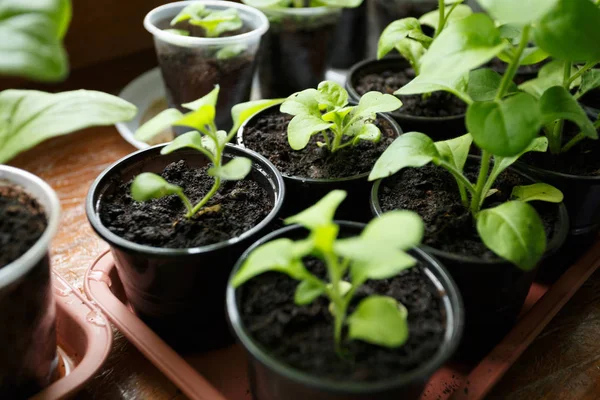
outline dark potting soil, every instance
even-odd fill
[[[384,212],[399,209],[406,209],[415,211],[423,218],[426,232],[423,243],[439,250],[461,255],[478,257],[489,260],[499,258],[485,246],[479,237],[471,214],[462,204],[455,179],[445,170],[431,165],[420,168],[408,168],[381,182],[379,193],[379,201]],[[502,173],[493,186],[499,191],[485,199],[484,208],[494,206],[509,200],[513,186],[531,184],[521,176],[509,170]],[[557,205],[540,202],[531,203],[541,216],[548,239],[552,237],[557,216]],[[474,165],[467,165],[465,172],[471,183],[477,180],[478,168]]]
[[[240,235],[257,225],[271,212],[273,205],[266,190],[254,181],[247,179],[242,181],[225,181],[215,196],[208,203],[204,213],[201,211],[191,219],[185,218],[185,207],[179,198],[174,195],[146,202],[135,202],[130,195],[131,181],[120,183],[114,194],[108,195],[101,200],[100,215],[103,225],[124,239],[140,244],[164,248],[187,248],[204,246],[224,241]],[[207,175],[207,168],[192,169],[182,160],[168,165],[161,174],[168,182],[183,187],[186,195],[194,205],[209,191],[213,184],[213,178]],[[218,211],[209,207],[220,206]]]
[[[525,154],[520,160],[524,163],[551,171],[572,175],[583,176],[600,176],[600,140],[585,139],[573,147],[567,152],[555,155],[550,152],[533,152]],[[570,130],[565,132],[563,139],[563,144],[566,144],[575,134],[575,130]]]
[[[460,115],[466,113],[466,104],[458,98],[449,93],[443,91],[431,92],[429,97],[425,98],[421,95],[406,95],[398,96],[404,104],[397,112],[411,116],[430,117],[447,117]],[[413,68],[408,68],[400,71],[394,70],[388,70],[378,73],[368,74],[359,77],[355,84],[356,90],[361,96],[370,91],[377,91],[383,93],[392,94],[415,78],[415,74]]]
[[[1,268],[16,260],[32,247],[42,235],[47,226],[47,218],[43,207],[33,198],[21,189],[15,186],[0,186],[0,268]]]
[[[600,110],[600,89],[597,88],[590,91],[580,98],[580,103],[584,105],[585,106],[590,107],[596,110]]]
[[[244,145],[268,158],[284,175],[316,179],[344,178],[359,175],[370,171],[378,158],[393,141],[396,134],[391,124],[386,120],[379,118],[376,122],[382,133],[381,140],[377,143],[362,141],[357,145],[344,148],[332,154],[328,149],[318,147],[316,143],[324,140],[320,134],[313,136],[305,149],[298,151],[291,149],[287,135],[287,127],[293,116],[281,112],[276,108],[266,111],[253,119],[244,129]]]
[[[425,276],[420,267],[414,267],[391,279],[379,281],[369,281],[359,289],[349,313],[353,312],[353,307],[364,297],[375,294],[390,296],[402,303],[408,310],[409,339],[402,347],[395,349],[379,347],[360,341],[344,341],[343,347],[348,351],[348,359],[340,359],[334,351],[333,319],[330,313],[328,300],[322,296],[308,306],[295,306],[293,298],[298,282],[283,274],[269,273],[254,278],[242,287],[240,304],[243,323],[252,338],[259,342],[271,356],[295,368],[320,378],[340,381],[371,382],[394,377],[418,367],[431,358],[441,345],[445,331],[445,314],[439,292]],[[307,259],[304,264],[312,272],[322,277],[326,275],[325,268],[321,260]]]

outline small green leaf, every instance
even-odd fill
[[[312,241],[314,249],[319,251],[324,254],[333,252],[333,247],[336,239],[339,232],[339,226],[332,222],[311,229],[312,231],[310,237]]]
[[[600,69],[592,69],[583,74],[581,81],[581,85],[577,93],[578,97],[580,97],[594,89],[600,87]]]
[[[379,39],[377,58],[381,59],[391,51],[402,41],[406,40],[412,34],[423,34],[419,21],[415,18],[402,18],[404,19],[397,20],[393,22],[384,29]]]
[[[294,216],[290,217],[285,220],[285,224],[299,224],[311,230],[314,230],[320,227],[330,225],[333,221],[336,210],[341,203],[346,198],[347,194],[345,191],[339,190],[334,190],[329,193],[314,205]]]
[[[511,194],[512,199],[527,202],[538,200],[546,202],[557,203],[562,202],[564,197],[562,192],[558,189],[551,185],[543,183],[535,183],[535,184],[524,186],[518,186],[514,187]]]
[[[490,152],[495,155],[507,157],[516,155],[524,150],[538,134],[541,124],[541,116],[540,107],[536,98],[526,93],[521,93],[498,101],[476,102],[469,106],[466,119],[467,126],[475,142],[480,148]]]
[[[226,164],[220,167],[211,167],[208,171],[208,175],[231,181],[235,181],[244,179],[250,172],[252,167],[252,162],[250,159],[243,157],[238,157],[233,159]]]
[[[138,128],[134,135],[134,139],[146,142],[161,133],[166,129],[170,128],[173,124],[182,118],[183,114],[176,108],[164,110]]]
[[[250,6],[261,9],[276,8],[282,6],[282,0],[242,0],[244,4],[250,5]]]
[[[494,99],[500,85],[502,78],[497,72],[487,68],[482,68],[470,72],[467,92],[474,101],[490,101]],[[518,91],[517,86],[512,81],[507,92],[508,94]]]
[[[345,107],[348,103],[348,94],[346,90],[341,86],[335,82],[327,81],[323,81],[318,85],[317,99],[318,103],[326,106],[332,108],[341,108]]]
[[[183,148],[189,148],[194,149],[200,151],[204,148],[204,144],[202,141],[202,137],[199,132],[195,131],[191,131],[177,137],[170,143],[161,150],[161,155],[169,154]]]
[[[424,225],[422,220],[418,214],[414,212],[405,210],[398,210],[385,213],[378,218],[372,220],[361,233],[361,237],[366,240],[375,243],[381,243],[394,248],[406,250],[416,247],[420,244],[424,233]]]
[[[442,31],[421,60],[421,75],[425,75],[431,79],[435,78],[451,81],[491,60],[505,48],[507,44],[502,38],[492,19],[483,14],[473,14],[465,18],[455,22]]]
[[[190,36],[190,32],[186,30],[178,29],[165,29],[162,31],[169,33],[181,36]]]
[[[363,117],[373,118],[376,113],[382,113],[395,111],[402,106],[402,102],[395,96],[388,94],[384,94],[375,91],[371,91],[364,94],[361,98],[358,105],[348,114],[351,121]]]
[[[216,115],[216,108],[212,105],[208,104],[204,104],[195,111],[190,112],[186,114],[179,120],[173,124],[179,126],[184,126],[192,128],[205,133],[208,131],[207,127],[214,124],[214,120]]]
[[[144,202],[153,199],[159,199],[169,195],[183,193],[183,189],[180,187],[169,183],[159,175],[152,173],[145,172],[137,176],[132,183],[131,188],[131,195],[134,200],[140,202]]]
[[[202,136],[201,141],[202,146],[207,150],[214,156],[217,154],[217,145],[219,148],[223,148],[224,144],[227,143],[227,135],[225,131],[217,131],[216,137],[206,136]]]
[[[416,73],[420,72],[420,66],[421,60],[427,50],[420,42],[412,40],[404,40],[396,45],[397,51],[406,59],[407,59]]]
[[[445,91],[453,94],[465,102],[468,103],[473,102],[467,92],[468,73],[460,76],[451,78],[427,75],[421,74],[404,86],[395,92],[396,95],[407,95],[429,93],[437,91]]]
[[[463,171],[471,146],[473,139],[469,133],[464,135],[450,140],[435,142],[435,146],[441,158],[457,169],[459,171]]]
[[[199,19],[195,18],[190,19],[189,23],[193,25],[202,27],[205,31],[207,37],[218,37],[225,32],[238,30],[243,27],[243,22],[239,16],[236,9],[229,8],[229,9],[214,11],[211,10],[210,13]]]
[[[518,88],[537,97],[541,97],[544,92],[551,87],[556,86],[561,86],[563,82],[564,61],[555,60],[548,63],[541,68],[538,74],[538,77],[523,83]],[[577,80],[573,83],[572,87],[578,86],[581,80]],[[571,70],[571,75],[576,74],[577,70],[574,66]]]
[[[510,201],[493,208],[481,211],[477,216],[477,230],[484,244],[496,254],[514,264],[519,268],[526,271],[532,270],[540,260],[546,248],[546,236],[541,218],[530,204],[519,201]]]
[[[225,60],[236,57],[244,52],[248,49],[248,46],[244,44],[232,44],[234,45],[229,45],[222,48],[216,53],[217,60]]]
[[[312,136],[321,132],[328,130],[333,124],[324,121],[319,117],[307,114],[301,114],[294,117],[288,126],[288,141],[292,149],[297,150],[301,150],[305,148],[309,142]]]
[[[360,302],[353,314],[349,317],[347,322],[349,327],[348,335],[350,339],[359,340],[372,344],[392,348],[396,348],[401,346],[408,340],[409,334],[409,329],[407,319],[407,309],[392,298],[384,296],[370,296]]]
[[[469,6],[460,4],[462,5],[457,5],[449,16],[448,15],[452,8],[446,8],[445,17],[446,22],[446,26],[467,17],[473,13],[472,9]],[[429,26],[437,30],[438,28],[440,10],[433,10],[423,15],[419,18],[419,22],[423,25]]]
[[[553,8],[539,21],[534,26],[534,34],[535,44],[557,59],[576,61],[585,60],[600,60],[600,31],[598,27],[600,23],[600,9],[591,0],[558,0]]]
[[[5,90],[0,93],[0,163],[6,162],[21,152],[31,148],[47,139],[73,132],[93,126],[111,125],[118,122],[131,120],[137,114],[137,107],[117,97],[101,92],[82,90],[63,92],[54,94],[31,90]]]
[[[173,26],[180,22],[182,22],[194,18],[199,19],[206,15],[207,11],[205,5],[201,2],[195,2],[186,6],[171,20],[170,25]]]
[[[182,104],[182,107],[186,108],[190,110],[195,111],[199,110],[203,106],[208,105],[214,107],[216,107],[220,90],[220,86],[216,84],[212,91],[207,94],[199,99],[189,103]]]
[[[381,137],[381,133],[380,129],[376,126],[372,124],[364,124],[357,135],[353,138],[353,144],[357,144],[358,142],[362,140],[374,142],[378,142]]]
[[[394,174],[404,168],[409,167],[420,167],[426,165],[435,158],[440,156],[433,141],[429,137],[424,134],[416,132],[409,132],[397,138],[385,151],[376,162],[369,176],[369,181],[384,178]]]
[[[319,283],[314,280],[303,280],[298,285],[295,292],[294,301],[295,304],[301,306],[306,305],[311,303],[319,297],[325,292],[325,285]]]
[[[540,105],[543,121],[545,123],[551,123],[560,119],[571,121],[578,125],[584,135],[593,139],[597,139],[598,135],[593,123],[591,122],[586,113],[572,95],[562,86],[555,86],[550,88],[544,93],[540,99]]]
[[[242,103],[236,105],[232,108],[231,112],[233,123],[233,127],[231,130],[229,135],[235,134],[244,123],[253,116],[258,113],[268,108],[283,102],[283,99],[273,99],[271,100],[258,100]]]
[[[232,286],[236,288],[240,286],[249,280],[261,274],[271,271],[280,272],[286,274],[292,278],[298,280],[304,279],[309,273],[305,268],[301,261],[302,255],[297,253],[297,246],[289,239],[284,238],[275,240],[267,243],[257,248],[250,254],[241,267],[234,276],[231,282]]]
[[[508,23],[522,25],[528,25],[540,20],[543,17],[555,6],[558,0],[478,0],[479,4],[496,20],[502,23]]]
[[[305,114],[312,115],[316,117],[321,117],[321,114],[317,98],[319,94],[316,89],[306,89],[306,90],[296,93],[288,97],[283,103],[280,108],[281,112],[296,116]]]

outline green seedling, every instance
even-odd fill
[[[423,222],[417,214],[409,211],[395,211],[387,213],[369,223],[358,237],[338,239],[339,227],[333,220],[336,209],[346,196],[346,192],[337,190],[331,192],[316,204],[297,215],[286,219],[286,224],[300,224],[311,232],[307,238],[295,241],[285,238],[274,240],[259,247],[252,252],[232,279],[231,284],[237,288],[258,275],[272,271],[283,273],[298,281],[294,297],[295,305],[304,306],[323,296],[329,299],[334,322],[334,335],[336,351],[340,356],[344,355],[343,346],[344,340],[359,340],[384,347],[395,348],[402,346],[409,337],[406,308],[391,297],[372,295],[361,300],[352,314],[348,316],[348,309],[355,299],[356,291],[368,280],[388,279],[417,264],[416,260],[404,251],[419,245],[423,235]],[[328,279],[324,281],[306,269],[302,260],[310,255],[323,261],[326,266]],[[348,328],[344,339],[344,327]]]
[[[131,195],[134,200],[142,202],[160,198],[170,195],[176,195],[181,199],[187,210],[185,217],[189,219],[195,215],[206,205],[219,189],[223,181],[234,181],[244,179],[251,170],[251,161],[244,157],[234,158],[223,166],[223,155],[226,144],[230,142],[242,124],[254,114],[268,107],[281,103],[282,100],[261,100],[238,104],[232,108],[233,127],[229,133],[217,129],[215,123],[216,107],[220,86],[216,86],[209,94],[191,103],[181,105],[192,111],[184,115],[177,109],[168,109],[162,112],[139,128],[135,134],[137,140],[148,140],[173,125],[189,127],[193,130],[179,136],[161,150],[161,154],[169,154],[183,148],[188,148],[196,150],[205,155],[213,165],[207,173],[214,178],[214,183],[210,191],[195,205],[185,196],[183,188],[169,183],[158,175],[151,173],[142,173],[135,178],[131,186]]]
[[[325,6],[343,8],[355,8],[362,4],[363,0],[243,0],[243,3],[260,9],[294,8],[323,7]]]
[[[394,96],[377,92],[366,93],[360,100],[357,106],[348,106],[348,94],[344,88],[333,82],[325,81],[319,84],[318,89],[308,89],[290,96],[281,106],[281,112],[294,115],[288,127],[288,140],[292,149],[297,150],[305,149],[313,135],[321,134],[324,141],[316,143],[322,147],[326,147],[333,153],[345,147],[356,145],[362,140],[376,142],[380,140],[381,132],[375,124],[376,118],[376,113],[394,111],[402,106],[402,102]]]
[[[222,10],[216,10],[208,8],[201,2],[195,2],[183,8],[175,18],[170,22],[171,27],[180,23],[186,21],[191,25],[198,26],[204,29],[206,37],[213,38],[218,37],[224,33],[241,29],[244,24],[236,9],[230,8]],[[168,29],[167,31],[178,35],[189,36],[191,32],[181,29]]]

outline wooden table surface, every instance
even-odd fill
[[[535,341],[497,386],[490,399],[600,399],[600,270],[582,288]],[[110,164],[135,150],[122,139],[114,127],[92,128],[76,134],[51,140],[11,161],[12,165],[28,170],[46,180],[58,193],[62,206],[62,224],[52,246],[52,266],[74,286],[81,290],[84,274],[91,262],[108,247],[92,232],[85,215],[84,200],[92,180]],[[184,395],[134,348],[116,329],[112,354],[107,363],[77,398],[88,399],[184,399]],[[155,62],[152,52],[144,52],[104,65],[90,68],[74,73],[68,81],[50,89],[59,90],[82,88],[116,91],[133,78],[153,66]]]

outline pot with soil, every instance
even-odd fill
[[[162,5],[149,12],[144,19],[144,26],[154,37],[155,47],[165,86],[169,106],[184,111],[182,105],[196,100],[209,93],[218,84],[221,88],[221,94],[217,108],[217,123],[221,127],[229,129],[232,125],[229,111],[233,105],[249,100],[258,51],[262,35],[269,29],[269,22],[261,12],[251,7],[232,2],[203,0],[202,2],[192,1],[184,1]],[[229,24],[228,28],[217,28],[211,31],[202,27],[203,20],[214,18],[215,12],[223,18],[223,13],[231,13],[223,24]],[[203,11],[193,10],[190,18],[171,25],[172,20],[186,7],[200,5],[204,6]]]
[[[214,169],[209,173],[209,158],[201,152],[191,149],[182,149],[162,155],[160,145],[131,154],[112,165],[99,176],[91,187],[86,202],[86,211],[92,227],[109,244],[128,299],[136,314],[177,350],[187,351],[213,348],[230,342],[223,307],[227,279],[236,260],[249,245],[267,231],[279,213],[284,198],[284,184],[280,174],[270,162],[256,153],[230,145],[224,147],[223,158],[229,162],[242,156],[252,161],[252,167],[245,179],[225,181],[215,193]],[[142,202],[133,201],[131,181],[150,174],[161,174],[157,181],[168,180],[167,189],[178,185],[186,192]],[[187,207],[178,195],[186,197],[188,203],[206,197],[208,193],[212,195],[206,205],[188,216],[185,212]]]
[[[0,397],[14,399],[28,398],[49,384],[54,379],[58,360],[56,350],[55,306],[51,282],[49,249],[50,243],[58,228],[60,209],[58,198],[50,186],[36,176],[16,168],[0,165],[0,260],[0,317],[4,325],[0,333]]]
[[[465,312],[465,330],[460,352],[466,357],[478,357],[490,350],[512,327],[524,303],[536,273],[536,269],[524,270],[495,254],[483,242],[468,209],[462,204],[455,179],[446,171],[432,164],[419,168],[407,168],[391,177],[376,181],[372,189],[371,205],[374,215],[397,209],[405,209],[417,212],[425,222],[425,235],[423,249],[441,261],[454,279],[464,300]],[[547,242],[544,258],[556,252],[564,243],[568,229],[568,217],[565,206],[561,204],[536,202],[532,203],[542,220]],[[494,185],[494,191],[485,201],[483,209],[505,202],[510,199],[513,187],[533,183],[529,176],[510,168],[501,174]],[[477,157],[469,156],[464,175],[471,180],[477,180]]]
[[[256,248],[283,239],[300,240],[308,237],[307,229],[294,225],[277,231],[263,238],[249,249],[238,262],[231,280],[238,288],[229,285],[227,295],[228,317],[238,340],[249,354],[249,376],[252,395],[261,400],[301,400],[308,399],[333,400],[351,399],[355,400],[418,399],[431,375],[451,357],[461,337],[463,315],[460,296],[447,272],[436,260],[420,249],[409,251],[416,263],[413,267],[385,279],[370,279],[358,288],[351,287],[352,296],[348,308],[347,329],[340,330],[344,339],[333,339],[338,308],[324,295],[300,306],[296,297],[298,281],[278,272],[267,272],[256,276],[239,286],[238,275],[242,275]],[[355,327],[356,316],[366,310],[362,306],[376,298],[380,301],[383,297],[391,304],[391,315],[379,322],[390,325],[394,320],[399,306],[409,334],[399,346],[382,345],[382,337],[368,341],[365,336],[373,321],[373,314],[363,320],[365,330],[359,333]],[[309,273],[318,279],[327,279],[329,266],[321,258],[305,257],[300,260]],[[341,221],[337,223],[341,240],[352,240],[366,228],[364,224]],[[396,328],[386,326],[386,332],[396,336],[402,325]],[[341,349],[335,345],[341,342]]]
[[[310,8],[285,8],[263,9],[270,23],[270,28],[263,40],[261,47],[261,57],[259,63],[259,75],[260,89],[262,98],[284,98],[294,93],[310,87],[316,87],[325,77],[326,70],[330,66],[336,31],[342,10],[338,8],[326,7],[312,7]]]
[[[356,63],[366,58],[368,30],[367,27],[367,18],[368,0],[363,0],[362,4],[355,8],[348,8],[343,10],[337,27],[331,59],[332,59],[332,68],[345,69],[349,68]]]
[[[406,95],[398,96],[403,103],[402,107],[391,114],[405,132],[414,131],[426,133],[436,140],[443,140],[458,136],[466,132],[465,121],[466,104],[457,97],[447,92],[438,91],[431,93],[427,96],[420,95]],[[367,92],[371,91],[392,94],[415,78],[415,74],[409,63],[402,57],[397,56],[376,60],[367,60],[357,64],[349,72],[346,87],[351,99],[356,101]]]
[[[298,151],[291,149],[288,138],[288,127],[293,116],[281,112],[277,105],[255,115],[240,128],[237,138],[239,145],[255,151],[265,156],[281,171],[286,187],[286,199],[283,209],[283,215],[292,215],[304,209],[334,189],[346,190],[349,194],[349,198],[340,208],[337,215],[341,218],[356,221],[367,221],[371,219],[369,208],[369,197],[370,185],[367,180],[368,173],[377,159],[395,138],[401,135],[402,131],[392,118],[385,114],[378,114],[375,123],[381,132],[381,139],[377,143],[362,141],[357,145],[344,148],[332,154],[326,147],[318,147],[317,142],[323,141],[322,135],[314,135],[304,149]]]

